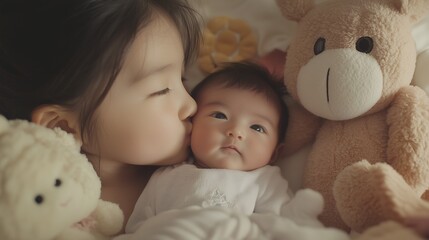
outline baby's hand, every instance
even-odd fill
[[[429,216],[424,216],[426,217],[416,217],[410,218],[405,220],[405,225],[410,228],[417,232],[420,235],[425,238],[429,238]]]
[[[309,189],[303,189],[298,191],[297,191],[296,195],[286,205],[283,209],[282,215],[287,217],[291,219],[295,222],[300,225],[315,227],[321,227],[323,226],[320,222],[317,217],[323,210],[324,202],[323,198],[321,194],[313,190]]]

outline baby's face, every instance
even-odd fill
[[[201,92],[197,103],[198,109],[196,114],[193,119],[193,128],[191,140],[191,146],[195,157],[199,164],[212,168],[233,169],[247,171],[259,168],[268,164],[276,148],[278,139],[279,111],[275,104],[270,102],[265,95],[248,90],[233,88],[224,88],[220,86],[214,86],[206,89]]]

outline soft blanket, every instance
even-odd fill
[[[170,210],[156,215],[144,221],[135,232],[117,237],[116,240],[159,239],[190,240],[225,240],[229,239],[240,240],[263,239],[308,240],[320,239],[335,240],[350,239],[346,233],[336,229],[326,228],[318,221],[317,216],[323,211],[323,199],[320,194],[311,190],[307,189],[298,191],[296,195],[288,202],[285,211],[285,218],[274,214],[260,214],[255,213],[248,215],[231,208],[219,207],[209,207],[193,206],[181,209]]]

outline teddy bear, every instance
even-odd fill
[[[416,49],[411,32],[412,27],[429,12],[429,0],[334,0],[321,3],[316,6],[312,0],[276,0],[285,18],[298,22],[296,34],[288,47],[284,73],[284,82],[294,102],[290,107],[290,120],[286,135],[285,150],[289,154],[312,142],[312,147],[307,159],[303,179],[303,186],[321,192],[326,202],[324,211],[320,216],[321,221],[327,225],[350,231],[361,232],[370,227],[389,220],[401,221],[410,216],[429,214],[428,197],[425,193],[429,185],[429,99],[422,89],[410,85],[414,72],[416,60]]]
[[[425,238],[419,235],[411,229],[397,222],[393,221],[385,221],[385,222],[371,227],[366,230],[361,234],[355,237],[352,237],[352,240],[424,240]]]
[[[108,239],[121,230],[123,221],[123,214],[118,205],[100,199],[101,183],[94,169],[85,156],[80,153],[80,145],[71,134],[65,132],[58,128],[51,129],[23,120],[8,120],[0,115],[0,239],[5,240],[68,240],[95,240]]]

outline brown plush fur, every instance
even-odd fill
[[[374,40],[374,48],[369,54],[379,65],[383,77],[381,98],[366,112],[352,119],[335,121],[321,118],[301,110],[291,109],[291,117],[286,142],[298,141],[289,148],[289,153],[314,140],[304,177],[304,186],[320,191],[325,199],[326,205],[321,220],[327,225],[349,230],[362,231],[369,227],[390,219],[401,220],[405,217],[423,211],[429,212],[429,204],[420,198],[429,185],[429,99],[421,89],[409,86],[414,72],[416,56],[415,46],[411,34],[411,26],[429,12],[429,0],[338,0],[315,6],[309,10],[309,1],[299,0],[277,0],[284,15],[299,22],[296,36],[289,46],[285,70],[285,83],[294,100],[301,102],[297,88],[297,81],[300,71],[315,55],[313,48],[315,41],[322,36],[326,39],[326,50],[341,49],[355,49],[356,40],[361,36],[371,36]],[[311,126],[301,123],[311,123]],[[292,12],[305,14],[291,14]]]
[[[388,221],[370,228],[361,235],[352,240],[424,240],[424,239],[411,230],[396,222]]]

